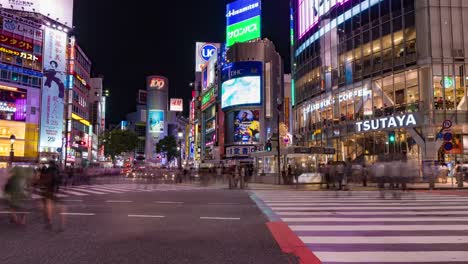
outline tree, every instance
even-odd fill
[[[177,141],[175,137],[171,136],[166,136],[156,144],[156,152],[159,153],[163,153],[167,156],[167,161],[170,162],[175,158],[177,157],[179,153],[177,149]]]
[[[136,148],[138,140],[138,136],[134,132],[126,130],[120,130],[116,130],[106,131],[101,135],[100,140],[100,145],[104,147],[105,154],[111,156],[115,166],[115,156],[123,154],[121,153],[132,151]]]

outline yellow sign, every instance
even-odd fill
[[[92,125],[90,123],[90,122],[85,119],[84,119],[78,115],[74,114],[73,112],[72,114],[72,119],[73,119],[80,122],[85,125],[88,126]]]
[[[16,56],[18,56],[21,58],[33,61],[37,61],[39,60],[38,57],[37,57],[30,53],[25,52],[21,52],[10,49],[4,47],[0,47],[0,52]]]

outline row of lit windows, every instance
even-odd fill
[[[9,71],[7,70],[1,70],[0,73],[0,79],[7,82],[19,84],[26,86],[29,86],[36,87],[40,88],[42,83],[42,78],[40,77],[36,77]]]

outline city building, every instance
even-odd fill
[[[91,79],[91,68],[92,64],[90,60],[79,46],[74,37],[71,36],[69,46],[69,64],[68,69],[69,71],[68,90],[66,101],[66,111],[65,111],[67,126],[66,125],[67,142],[68,142],[66,151],[65,164],[72,166],[87,166],[92,159],[93,139],[93,125],[91,122],[92,110],[95,99],[95,94],[90,85]],[[97,144],[94,148],[97,157]]]
[[[95,77],[90,79],[90,84],[92,91],[90,96],[91,108],[91,122],[93,130],[93,134],[91,148],[91,161],[94,162],[105,161],[104,148],[99,146],[99,138],[105,130],[106,118],[106,98],[109,94],[108,95],[108,90],[104,90],[103,77]]]
[[[156,145],[158,141],[168,135],[168,115],[167,117],[168,109],[168,98],[169,82],[167,78],[162,76],[149,76],[147,79],[147,109],[146,113],[147,115],[145,155],[146,161],[158,164],[165,163],[165,159],[163,156],[156,152]]]
[[[199,102],[200,106],[201,130],[201,163],[210,163],[214,164],[219,163],[221,156],[219,141],[219,135],[223,133],[223,126],[218,126],[220,118],[221,120],[224,114],[221,110],[218,98],[219,86],[219,82],[220,74],[219,76],[220,58],[217,49],[205,64],[202,69],[201,92]]]
[[[273,43],[267,39],[234,44],[226,51],[226,64],[223,65],[221,77],[222,81],[219,96],[224,118],[218,122],[224,126],[222,137],[224,147],[223,152],[224,159],[227,164],[234,163],[240,159],[250,159],[251,153],[262,151],[268,142],[277,135],[279,124],[284,116],[282,112],[283,98],[283,65],[282,60]],[[277,172],[275,169],[277,162],[272,152],[262,157],[262,169],[258,171],[266,176]]]
[[[468,26],[468,2],[455,0],[439,1],[362,0],[324,1],[291,1],[291,27],[293,95],[295,143],[306,146],[329,147],[336,149],[334,160],[376,161],[383,159],[406,159],[416,161],[440,160],[451,161],[458,160],[468,161],[468,132],[466,125],[468,121],[467,81]],[[445,119],[447,129],[452,123],[451,132],[453,139],[444,141],[439,137]]]
[[[0,8],[0,124],[0,168],[6,167],[10,161],[10,151],[13,151],[14,163],[36,163],[38,159],[39,137],[39,127],[41,116],[41,90],[43,83],[43,73],[44,31],[40,22],[36,20],[23,18],[10,11]],[[19,31],[18,27],[28,28],[28,31]],[[13,144],[9,139],[15,137]]]

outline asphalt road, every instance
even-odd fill
[[[9,223],[5,213],[0,214],[0,264],[27,264],[34,263],[41,264],[104,263],[175,263],[179,264],[188,263],[217,263],[294,263],[293,258],[282,253],[265,224],[267,220],[245,192],[224,190],[183,190],[179,191],[159,191],[97,195],[64,198],[68,214],[65,232],[58,232],[58,225],[51,231],[44,228],[42,217],[37,208],[38,201],[28,202],[28,211],[26,227],[16,227]],[[0,211],[5,211],[1,204]]]

